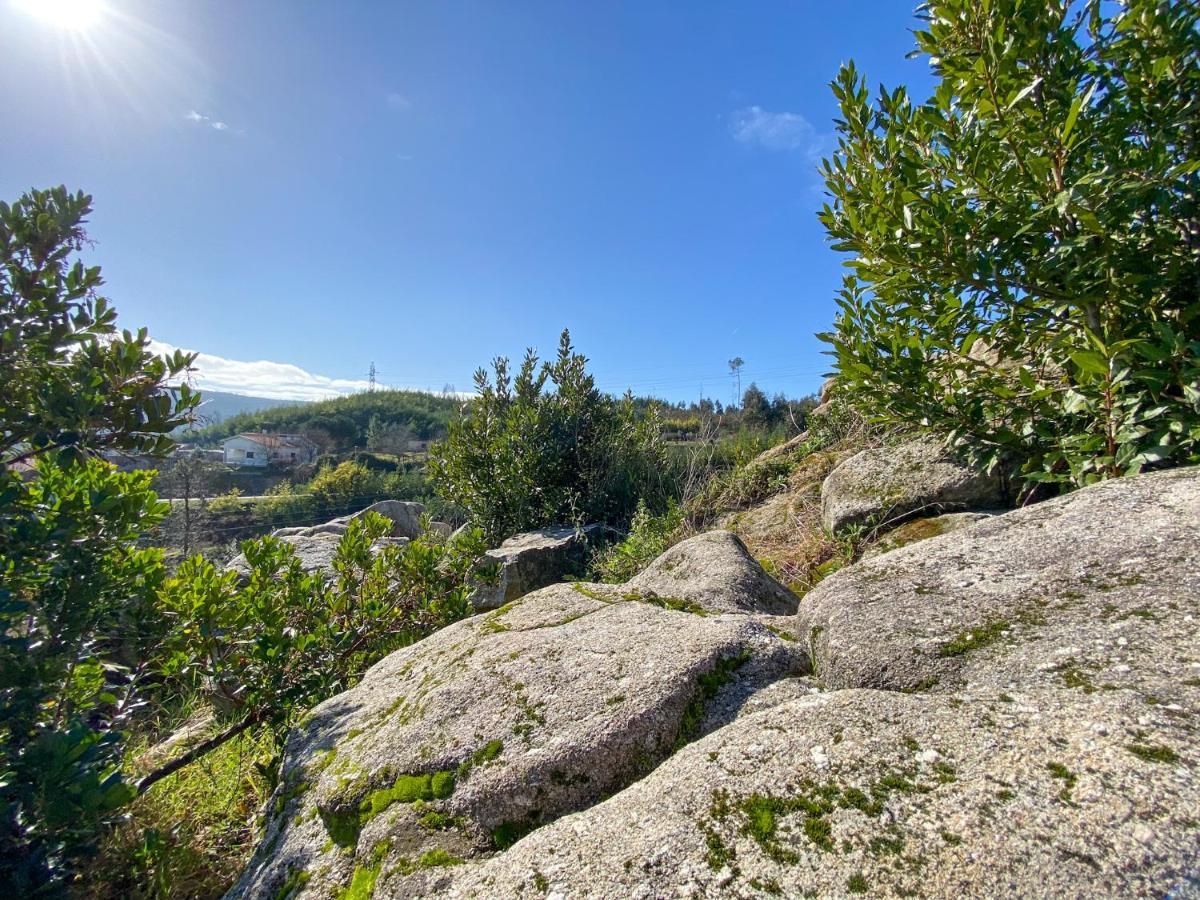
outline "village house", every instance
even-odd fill
[[[242,467],[265,467],[269,465],[287,466],[314,462],[320,450],[315,443],[302,435],[292,434],[242,433],[222,441],[223,460],[227,465]]]

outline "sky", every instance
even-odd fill
[[[907,84],[918,98],[930,90],[928,63],[910,59],[913,4],[888,0],[509,2],[321,2],[306,0],[0,0],[0,102],[7,137],[0,144],[0,197],[10,201],[29,188],[61,184],[94,195],[87,260],[100,266],[124,327],[146,326],[159,344],[202,352],[196,384],[249,394],[299,398],[363,389],[372,362],[381,385],[469,390],[473,371],[499,354],[517,358],[530,346],[551,355],[565,326],[603,389],[683,400],[732,397],[728,360],[743,357],[742,384],[799,396],[817,389],[830,364],[814,334],[830,327],[843,271],[815,215],[825,199],[817,164],[833,147],[837,107],[827,84],[851,58],[874,84]]]

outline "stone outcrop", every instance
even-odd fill
[[[796,627],[812,645],[820,694],[796,697],[742,717],[679,752],[647,777],[607,801],[539,829],[504,854],[459,870],[446,896],[726,897],[785,896],[1060,897],[1192,896],[1198,887],[1200,648],[1196,638],[1200,599],[1200,469],[1114,481],[907,547],[834,574],[802,601]]]
[[[316,707],[289,738],[263,844],[231,897],[275,897],[290,884],[306,896],[328,896],[358,879],[370,878],[378,895],[421,896],[447,888],[459,862],[491,855],[533,828],[599,801],[638,780],[679,747],[734,717],[746,699],[776,680],[803,675],[809,667],[801,647],[769,613],[780,610],[780,591],[745,554],[730,558],[702,547],[702,555],[716,555],[721,576],[704,573],[697,586],[676,578],[681,596],[659,596],[625,586],[562,584],[539,590],[499,610],[459,622],[382,661],[353,689]],[[722,614],[736,588],[741,614]]]
[[[425,509],[423,504],[408,501],[382,500],[356,513],[311,526],[282,528],[274,530],[271,535],[291,545],[304,570],[332,572],[332,563],[341,537],[347,530],[349,523],[372,512],[392,521],[392,528],[388,535],[376,542],[375,549],[390,545],[402,545],[422,534],[420,521]],[[244,554],[239,553],[226,566],[244,576],[249,575],[249,566]],[[447,536],[451,529],[444,523],[432,522],[430,529]]]
[[[729,612],[763,612],[780,615],[795,611],[797,597],[769,576],[752,558],[739,538],[729,531],[712,531],[689,539],[669,549],[642,572],[627,583],[626,588],[643,595],[670,597],[698,605],[710,611]]]
[[[995,509],[1005,505],[1005,492],[1000,478],[970,468],[952,458],[937,444],[921,440],[861,451],[843,462],[829,474],[822,487],[822,525],[831,532],[853,525],[894,525],[919,513],[927,516],[954,511]]]
[[[994,513],[970,512],[948,513],[938,516],[910,520],[887,532],[878,540],[866,548],[862,555],[862,559],[869,559],[914,543],[944,534],[963,529],[978,522],[992,517]]]
[[[559,585],[536,592],[502,610],[465,620],[381,662],[355,689],[318,706],[290,739],[264,842],[233,896],[266,897],[291,886],[299,896],[330,896],[351,884],[376,896],[619,898],[800,896],[1053,897],[1192,896],[1200,883],[1200,642],[1200,468],[1115,480],[903,546],[830,575],[785,616],[781,596],[726,535],[705,535],[678,546],[625,586]]]
[[[535,590],[564,580],[565,576],[580,573],[586,565],[589,539],[599,535],[599,526],[588,526],[582,529],[571,527],[548,528],[515,535],[485,554],[484,562],[494,564],[500,573],[497,583],[481,586],[472,599],[475,609],[479,611],[490,610],[517,599]]]

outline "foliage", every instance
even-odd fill
[[[329,444],[328,449],[348,450],[380,443],[385,444],[371,449],[395,449],[399,440],[407,436],[427,440],[445,433],[446,425],[459,405],[457,399],[417,391],[377,390],[299,405],[282,406],[235,415],[220,423],[185,433],[181,440],[208,445],[237,433],[265,431],[291,433],[310,433],[314,438],[327,434],[318,444]]]
[[[271,536],[242,544],[250,571],[244,579],[197,556],[184,562],[160,594],[171,627],[165,642],[163,673],[191,685],[208,687],[233,717],[282,729],[300,712],[353,684],[365,669],[387,654],[469,614],[471,594],[481,576],[476,564],[484,549],[479,532],[467,532],[451,542],[430,531],[403,546],[387,546],[372,554],[372,545],[391,530],[390,521],[373,513],[351,522],[338,547],[333,563],[334,578],[304,571],[289,544]]]
[[[524,530],[567,522],[626,523],[641,497],[656,503],[666,497],[661,478],[665,456],[655,415],[637,415],[630,397],[621,402],[601,393],[586,370],[586,358],[574,352],[567,331],[562,332],[557,358],[540,366],[535,352],[529,349],[515,378],[510,375],[507,358],[494,360],[495,383],[482,368],[474,376],[478,397],[450,424],[448,438],[430,451],[430,474],[440,494],[463,509],[493,542]]]
[[[186,354],[160,359],[150,354],[146,334],[116,333],[114,310],[96,293],[102,283],[99,271],[70,258],[87,240],[83,229],[91,198],[58,188],[26,194],[12,205],[0,203],[0,417],[0,880],[19,896],[57,888],[103,823],[110,821],[132,793],[120,776],[121,725],[137,704],[146,646],[159,632],[150,601],[164,574],[159,552],[134,548],[135,538],[165,512],[149,489],[149,473],[121,473],[91,456],[103,450],[161,453],[170,448],[169,432],[186,421],[196,397],[184,387],[173,398],[165,383],[191,364]],[[36,467],[23,478],[13,466],[32,462]]]
[[[929,101],[914,104],[904,89],[882,90],[874,104],[852,63],[844,67],[832,86],[841,106],[839,149],[823,166],[832,201],[820,215],[837,249],[851,253],[835,332],[825,336],[836,356],[840,387],[849,399],[887,425],[920,425],[944,434],[986,465],[1017,463],[1027,480],[1080,484],[1150,466],[1200,461],[1200,230],[1197,226],[1200,160],[1200,8],[1193,3],[1133,0],[1114,7],[1096,0],[1033,3],[1020,0],[933,0],[923,7],[924,27],[915,38],[940,79]]]
[[[166,778],[130,805],[127,819],[103,837],[99,854],[84,871],[89,896],[96,900],[123,900],[128,897],[169,898],[173,900],[207,900],[224,895],[248,860],[256,837],[257,812],[264,806],[273,784],[267,773],[278,751],[269,732],[240,734],[190,766]],[[127,755],[133,767],[150,749],[143,738],[136,738]]]
[[[379,491],[378,479],[373,472],[361,463],[346,461],[335,466],[321,468],[308,485],[308,492],[319,509],[326,512],[348,512],[356,503],[360,504],[364,497],[371,496]]]
[[[601,581],[613,583],[623,582],[634,576],[670,547],[676,534],[681,530],[684,520],[681,508],[672,500],[663,514],[655,515],[649,510],[644,501],[640,501],[632,519],[629,532],[625,539],[599,552],[593,564],[593,568]]]

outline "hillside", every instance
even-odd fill
[[[222,423],[232,417],[245,413],[253,413],[278,408],[302,405],[303,401],[287,400],[207,390],[202,391],[202,401],[196,412],[198,422],[206,426]]]
[[[269,408],[239,413],[217,423],[189,432],[182,437],[183,442],[210,446],[230,435],[248,431],[302,432],[325,432],[334,446],[343,449],[367,445],[367,433],[373,418],[384,427],[402,426],[415,438],[425,440],[436,438],[444,433],[447,423],[462,401],[417,391],[381,390],[298,405],[276,405]]]

